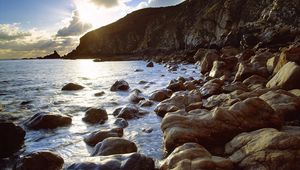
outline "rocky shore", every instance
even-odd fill
[[[41,151],[19,156],[24,146],[25,131],[20,126],[27,130],[56,129],[72,125],[72,116],[55,113],[42,112],[34,115],[21,125],[8,121],[0,122],[0,136],[5,140],[0,140],[0,158],[7,161],[12,158],[14,169],[64,169],[155,170],[195,170],[199,169],[216,170],[254,169],[265,170],[283,170],[300,169],[300,82],[299,1],[257,1],[253,0],[243,1],[236,0],[208,1],[187,0],[183,3],[173,7],[154,9],[147,9],[133,13],[117,22],[89,33],[82,37],[80,45],[64,58],[70,59],[100,56],[118,56],[114,58],[105,57],[98,61],[117,60],[126,60],[123,56],[132,56],[126,59],[142,59],[148,61],[147,68],[151,68],[158,64],[163,64],[169,71],[177,72],[179,63],[192,63],[198,66],[202,74],[200,79],[187,75],[170,81],[169,85],[162,89],[158,89],[148,96],[138,89],[131,89],[127,80],[119,80],[110,86],[110,92],[126,92],[129,104],[121,107],[117,105],[112,113],[108,113],[104,108],[88,108],[81,120],[91,126],[98,124],[106,124],[109,119],[108,114],[113,115],[115,128],[94,131],[81,138],[92,149],[90,157],[66,166],[62,157],[57,153],[50,151]],[[165,155],[164,160],[156,160],[139,152],[138,144],[124,138],[124,131],[132,121],[154,113],[161,119],[160,128],[163,134],[163,148]],[[74,83],[67,84],[60,89],[71,93],[88,88]],[[149,16],[146,23],[134,24],[141,16]],[[141,127],[142,131],[151,134],[153,129]],[[150,113],[144,107],[156,106]],[[94,96],[102,96],[106,92],[99,92]],[[133,29],[128,25],[141,26]],[[142,72],[145,70],[138,69],[133,72]],[[143,79],[139,84],[148,83]]]
[[[175,80],[171,80],[167,87],[155,91],[149,96],[143,95],[140,90],[132,90],[128,97],[132,104],[118,108],[112,113],[115,117],[116,129],[93,131],[82,140],[94,148],[90,158],[82,162],[77,162],[65,168],[70,169],[150,169],[159,169],[163,170],[172,169],[268,169],[299,169],[300,154],[300,86],[299,82],[300,72],[300,43],[295,42],[275,52],[267,48],[238,49],[233,47],[225,47],[219,50],[213,49],[200,49],[195,53],[194,58],[203,75],[199,80],[192,77],[180,77]],[[128,126],[128,120],[137,119],[149,113],[143,109],[145,103],[156,104],[154,111],[158,116],[162,117],[161,128],[163,135],[165,158],[158,163],[151,158],[139,153],[135,143],[123,138],[123,129]],[[47,164],[48,169],[59,169],[64,167],[63,160],[58,154],[47,151],[39,151],[22,157],[14,164],[14,169],[45,169],[44,165]],[[1,141],[2,158],[9,157],[18,151],[24,143],[24,131],[20,127],[8,122],[1,122],[1,136],[5,136],[6,141]],[[58,128],[62,126],[71,126],[72,118],[67,116],[54,113],[38,113],[30,118],[24,125],[28,128],[33,130]],[[105,123],[108,119],[106,110],[102,108],[89,108],[82,120],[90,124]],[[130,84],[123,80],[118,80],[111,86],[110,91],[130,91]],[[80,84],[69,83],[62,90],[76,91],[84,89]],[[164,63],[167,68],[176,67],[176,61]],[[150,62],[147,67],[155,67],[154,63]],[[143,129],[147,133],[151,133],[152,129]],[[8,134],[19,134],[13,136]]]

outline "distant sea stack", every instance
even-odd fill
[[[53,53],[43,57],[42,57],[38,59],[61,59],[61,56],[57,53],[56,49]]]
[[[169,7],[141,9],[130,14],[114,23],[92,31],[81,37],[79,46],[74,50],[65,56],[65,58],[94,58],[102,56],[118,56],[122,55],[126,56],[139,53],[168,52],[196,49],[201,47],[206,48],[215,48],[227,46],[250,48],[256,46],[277,48],[296,39],[300,39],[299,33],[300,23],[300,0],[294,0],[287,1],[283,0],[270,0],[266,1],[256,0],[187,0],[178,5]]]

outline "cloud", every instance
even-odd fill
[[[147,5],[147,7],[162,7],[176,5],[184,1],[185,0],[148,0]],[[147,4],[142,4],[145,5]]]
[[[120,5],[119,4],[119,0],[90,0],[91,2],[98,6],[109,8],[116,6]]]
[[[74,11],[73,14],[71,21],[70,20],[69,25],[59,30],[58,31],[56,35],[56,36],[60,37],[75,36],[81,35],[86,32],[92,28],[92,24],[88,23],[84,23],[80,21],[79,14],[77,11]]]
[[[21,31],[18,26],[18,24],[0,24],[0,40],[3,40],[8,41],[17,39],[26,37],[31,35],[31,33],[29,32]]]

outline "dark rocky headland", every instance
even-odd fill
[[[127,169],[142,170],[160,169],[193,170],[201,169],[214,170],[256,169],[263,170],[285,170],[300,169],[300,0],[187,0],[177,6],[158,8],[143,9],[132,13],[116,22],[88,33],[81,38],[79,46],[70,53],[62,58],[66,59],[89,58],[98,58],[102,61],[113,60],[125,60],[142,59],[165,64],[170,70],[176,71],[178,63],[192,63],[198,65],[203,75],[201,79],[195,79],[187,75],[171,81],[167,87],[153,92],[149,97],[144,95],[139,90],[133,90],[130,95],[130,100],[133,104],[115,109],[113,114],[118,120],[114,123],[119,127],[111,130],[101,130],[93,132],[83,140],[89,145],[94,146],[93,157],[83,162],[75,162],[67,169],[104,169],[123,170]],[[154,112],[162,118],[161,127],[163,135],[165,158],[161,163],[157,163],[151,158],[137,152],[138,148],[133,142],[122,138],[124,129],[128,124],[127,120],[139,118],[147,114],[141,107],[158,103]],[[48,165],[53,169],[59,169],[64,166],[62,158],[54,153],[45,151],[41,151],[24,157],[17,162],[15,169],[28,169],[42,166],[41,162]],[[3,158],[18,151],[23,144],[24,133],[20,127],[8,122],[1,122],[0,125],[7,129],[2,132],[8,141],[1,141],[5,153],[1,151]],[[50,127],[69,126],[72,118],[52,113],[40,113],[32,117],[25,125],[29,128],[38,129]],[[101,108],[91,108],[86,114],[84,120],[90,123],[99,122],[104,123],[107,119],[107,112]],[[120,80],[111,86],[111,91],[127,91],[130,87],[126,81]],[[73,84],[71,90],[82,90],[83,86]],[[6,132],[21,134],[13,136],[6,134]],[[144,129],[146,133],[151,133],[151,129]],[[3,146],[10,145],[9,140],[13,141],[18,140],[7,147]],[[153,66],[152,62],[147,66]]]

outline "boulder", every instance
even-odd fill
[[[296,96],[300,97],[300,89],[292,89],[294,90],[292,90],[288,91]]]
[[[201,59],[200,64],[200,70],[202,74],[203,72],[203,74],[210,71],[213,65],[213,63],[214,61],[219,59],[219,55],[218,55],[216,50],[210,50],[206,52],[205,56]]]
[[[245,91],[243,92],[249,91],[248,87],[243,83],[239,82],[234,82],[234,83],[223,85],[222,90],[224,93],[231,93],[231,92],[239,90],[240,91]]]
[[[95,93],[94,96],[99,97],[104,95],[106,93],[104,91],[100,91],[102,92]]]
[[[195,81],[187,81],[185,82],[184,83],[185,89],[189,91],[191,91],[197,89],[197,86],[195,85]]]
[[[85,158],[85,162],[74,163],[67,168],[69,170],[121,170],[155,170],[155,164],[152,158],[143,155],[138,153],[132,153],[128,154],[118,155],[106,156],[90,157],[86,159]]]
[[[85,116],[81,119],[85,122],[93,124],[100,123],[104,123],[108,118],[108,116],[106,110],[102,108],[92,108],[88,109],[86,113],[85,112]]]
[[[95,131],[91,133],[87,136],[84,139],[84,140],[87,144],[91,146],[95,146],[97,143],[101,142],[105,139],[111,137],[122,137],[123,135],[123,129],[121,128],[113,128],[115,129],[105,130],[101,130]]]
[[[201,102],[194,102],[196,103],[192,103],[185,108],[185,109],[187,112],[198,109],[202,109],[203,107],[203,103]]]
[[[136,104],[140,102],[140,101],[145,99],[145,98],[140,90],[136,89],[134,90],[130,93],[129,98],[130,102]]]
[[[63,158],[62,158],[58,155],[52,152],[48,151],[42,151],[40,152],[35,152],[27,155],[18,160],[14,167],[14,170],[42,170],[40,169],[47,170],[58,170],[62,169],[64,162]]]
[[[113,115],[117,117],[118,118],[122,118],[126,120],[137,118],[139,118],[144,115],[148,113],[148,112],[145,111],[140,109],[137,107],[133,105],[129,105],[119,108],[117,108],[113,113]]]
[[[201,169],[206,170],[204,169],[217,170],[233,170],[234,168],[234,164],[231,160],[216,156],[211,155],[204,147],[196,143],[186,143],[178,147],[169,155],[160,168],[160,170],[169,170],[173,169],[184,170],[196,170]]]
[[[214,61],[213,64],[212,69],[210,71],[209,76],[214,78],[218,78],[224,75],[228,75],[229,73],[229,71],[226,66],[228,65],[225,62],[221,61]]]
[[[72,83],[69,83],[65,85],[62,89],[64,91],[74,91],[83,89],[84,87],[80,85]]]
[[[285,120],[290,121],[288,120],[300,119],[300,98],[286,91],[282,90],[277,90],[275,91],[270,91],[260,96],[260,98],[267,102],[274,110],[278,115],[282,116]]]
[[[204,98],[210,97],[210,96],[222,93],[222,86],[224,83],[222,80],[218,79],[213,79],[211,80],[210,80],[203,85],[200,89],[200,91]]]
[[[125,119],[121,118],[117,118],[114,123],[114,125],[115,125],[120,128],[125,128],[129,125],[127,121]]]
[[[149,62],[146,66],[147,67],[154,67],[154,63],[153,62]]]
[[[172,92],[182,91],[186,90],[184,83],[181,81],[177,81],[179,82],[170,83],[167,87],[167,89],[174,91]]]
[[[237,169],[264,169],[268,170],[291,169],[300,169],[300,163],[299,165],[300,157],[300,142],[299,127],[294,127],[295,131],[291,131],[291,128],[288,130],[279,131],[275,129],[271,128],[266,128],[246,133],[242,133],[235,137],[228,143],[226,144],[225,151],[227,155],[232,155],[228,158],[237,164]],[[298,134],[293,132],[298,132]]]
[[[133,142],[117,137],[110,137],[103,140],[103,141],[99,143],[94,147],[94,152],[93,150],[92,156],[105,156],[117,154],[123,154],[137,152],[137,146]]]
[[[266,87],[271,88],[276,87],[281,88],[287,90],[297,89],[300,88],[300,83],[299,79],[300,75],[300,66],[298,65],[294,62],[288,62],[277,72],[267,84]]]
[[[126,81],[122,80],[119,80],[115,82],[110,89],[110,91],[126,91],[130,88],[128,83]]]
[[[180,110],[179,111],[166,114],[162,121],[161,128],[164,135],[164,143],[165,149],[169,152],[182,144],[189,142],[196,142],[208,148],[223,145],[230,140],[236,135],[240,133],[267,127],[281,127],[283,121],[281,118],[266,102],[259,98],[254,97],[235,103],[230,108],[218,107],[211,111],[199,110],[195,110],[187,113],[187,112]]]
[[[37,130],[40,129],[53,129],[59,127],[71,125],[72,121],[71,117],[60,114],[54,113],[52,113],[41,112],[36,114],[26,121],[25,124],[28,128]]]
[[[261,76],[257,75],[253,75],[243,81],[243,84],[248,85],[246,86],[250,87],[255,84],[260,84],[264,86],[265,86],[266,82],[267,84],[267,79]]]
[[[238,70],[235,76],[234,81],[243,81],[253,75],[258,75],[267,78],[269,75],[269,73],[266,67],[254,64],[248,63],[240,63],[238,66]]]
[[[139,106],[142,107],[151,107],[154,103],[152,101],[148,100],[143,100],[139,102]]]
[[[179,92],[175,92],[171,97],[171,98],[165,100],[159,103],[155,109],[156,114],[162,117],[167,113],[176,111],[180,109],[184,109],[191,104],[196,102],[200,102],[202,101],[202,97],[201,93],[197,90],[194,90],[189,92],[185,91]]]
[[[149,98],[151,100],[155,101],[160,102],[171,97],[172,93],[173,93],[172,90],[166,89],[163,89],[159,90],[152,92]]]
[[[1,138],[0,143],[0,158],[4,158],[12,156],[13,154],[21,149],[24,143],[25,131],[19,126],[18,126],[11,122],[0,122],[0,134]]]
[[[277,62],[273,71],[274,74],[276,74],[283,66],[289,62],[294,62],[300,65],[300,43],[296,44],[294,44],[288,47],[289,48],[284,48],[281,53],[277,60],[274,62]]]

